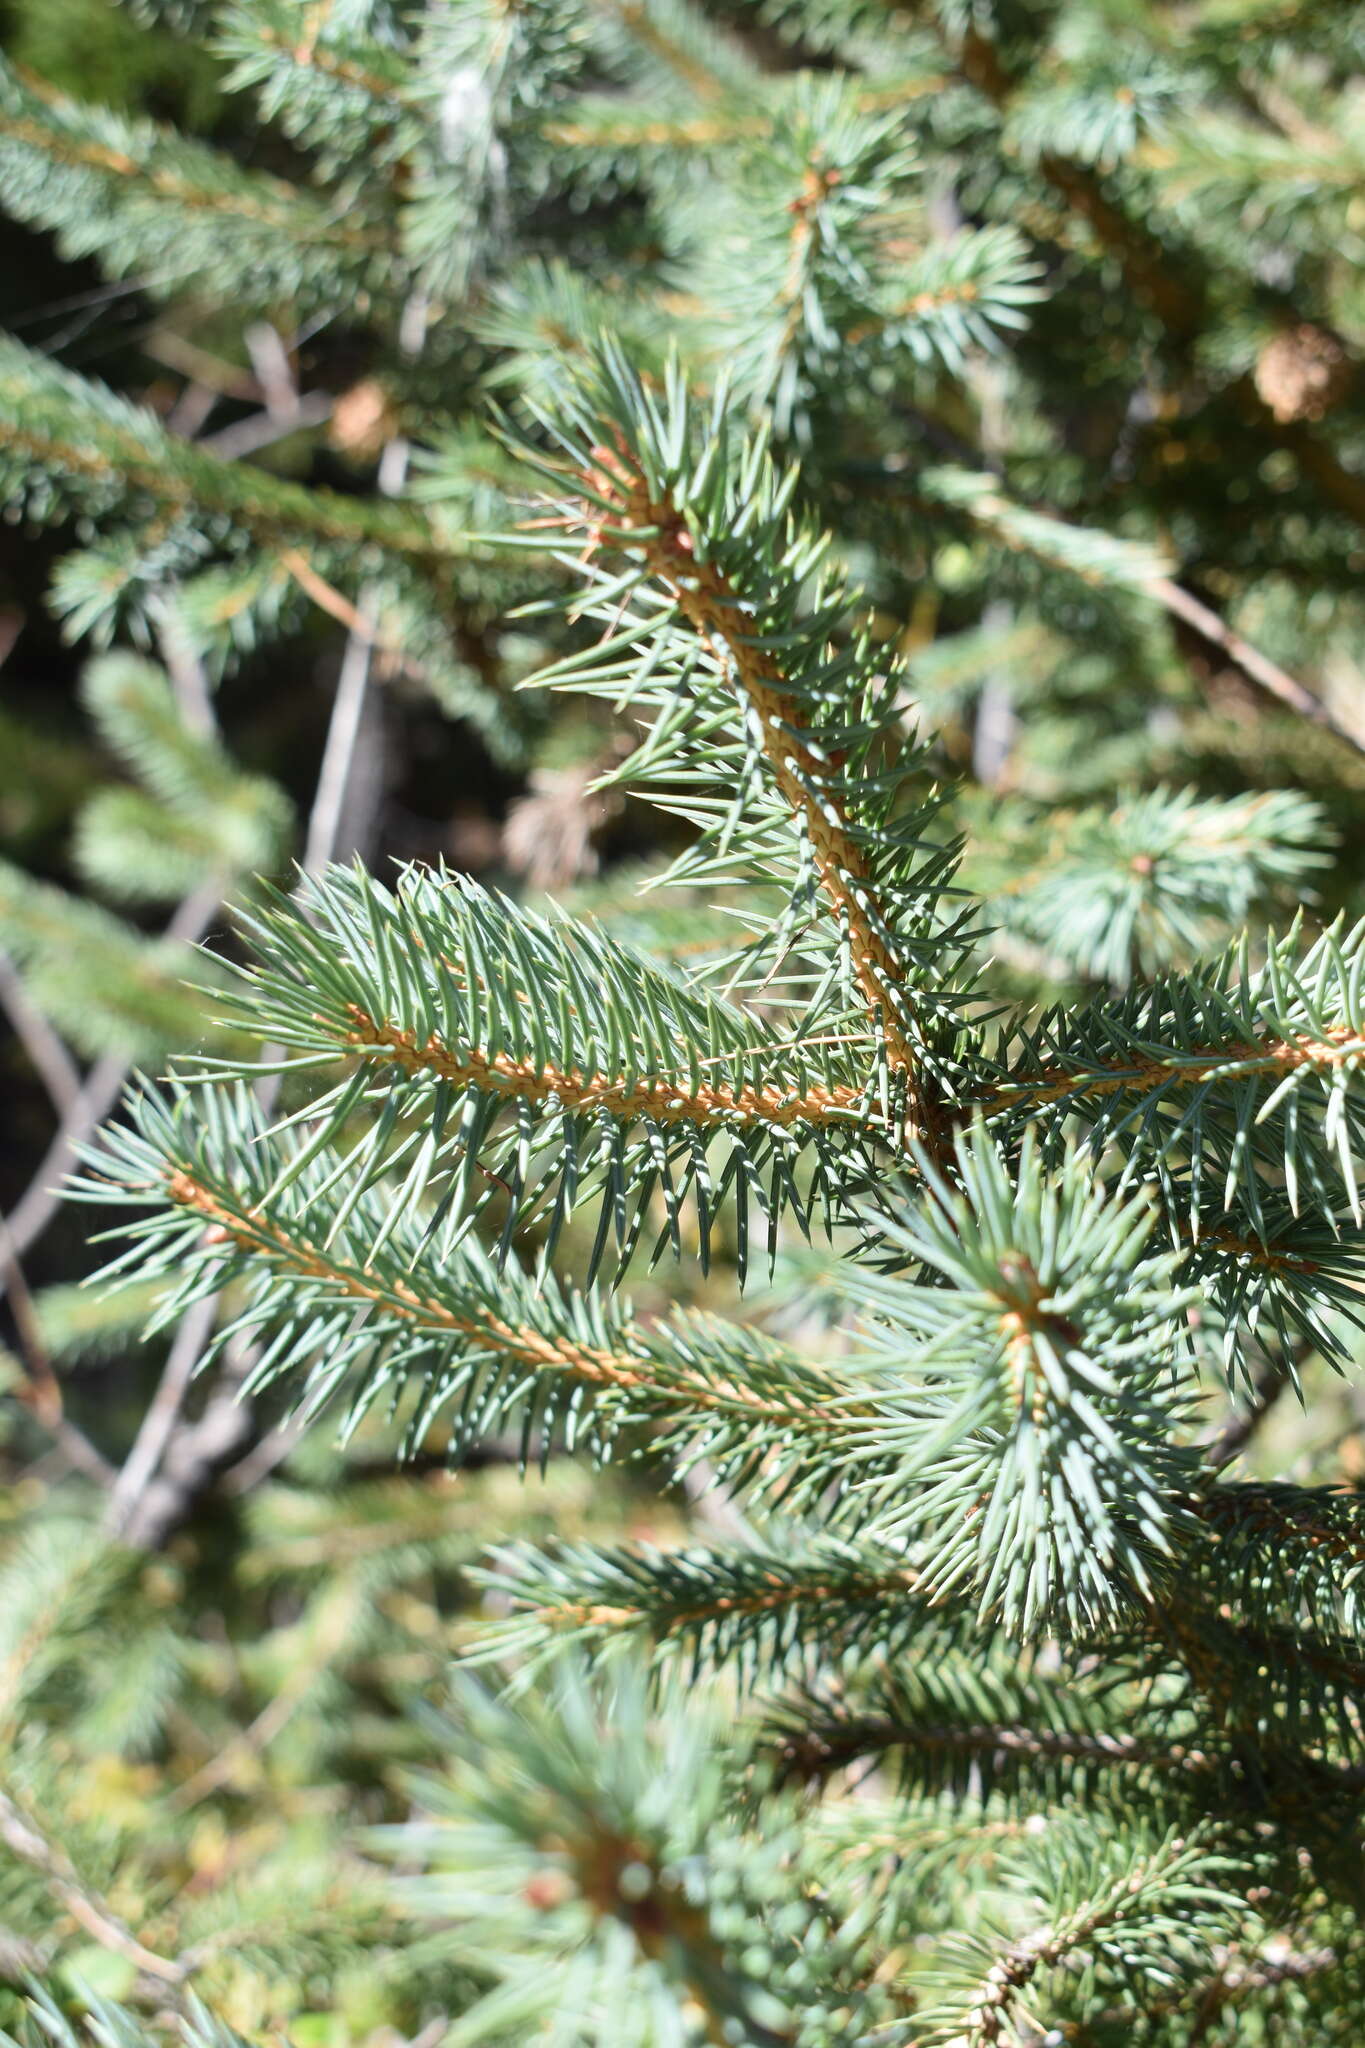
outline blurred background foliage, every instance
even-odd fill
[[[411,1770],[444,1762],[448,1737],[424,1715],[479,1604],[465,1574],[492,1534],[679,1537],[690,1503],[588,1473],[563,1457],[523,1485],[508,1446],[459,1474],[395,1464],[396,1427],[373,1421],[342,1451],[192,1390],[193,1439],[122,1545],[105,1540],[103,1496],[168,1376],[194,1363],[180,1335],[145,1342],[146,1290],[88,1294],[89,1219],[48,1199],[62,1117],[112,1105],[127,1067],[212,1043],[212,964],[189,945],[235,946],[221,905],[304,854],[355,595],[314,572],[249,591],[205,572],[185,620],[105,604],[96,514],[74,505],[54,520],[0,526],[0,974],[6,998],[0,1210],[10,1218],[8,1348],[0,1362],[0,1714],[16,1786],[78,1855],[107,1923],[93,1935],[78,1891],[19,1857],[0,1871],[0,2019],[14,2024],[27,1975],[41,1972],[72,2008],[147,1988],[138,1956],[107,1931],[133,1927],[157,1954],[194,1957],[195,1981],[227,2024],[249,2035],[283,2027],[301,2048],[441,2038],[478,1976],[435,1943],[413,1971],[407,1897],[381,1882],[377,1829],[411,1815]],[[782,436],[813,442],[814,477],[885,634],[910,652],[922,713],[967,789],[959,805],[970,879],[1000,920],[995,956],[1014,991],[1043,1003],[1188,961],[1270,907],[1359,911],[1365,858],[1365,678],[1360,663],[1360,534],[1338,507],[1318,517],[1302,459],[1256,440],[1223,395],[1183,422],[1169,362],[1207,350],[1223,394],[1250,363],[1292,425],[1300,358],[1278,362],[1251,292],[1204,333],[1161,337],[1113,260],[1049,214],[1034,173],[1040,152],[1065,150],[1067,108],[1036,92],[1012,136],[1013,191],[971,171],[975,114],[952,92],[935,109],[931,54],[915,104],[920,148],[958,166],[929,197],[948,222],[1022,220],[1022,257],[987,248],[1027,317],[1001,356],[968,329],[935,342],[890,435],[898,388],[878,369],[848,407],[860,430],[836,454],[821,438],[818,345],[801,388],[769,396]],[[472,529],[499,503],[496,451],[459,438],[491,387],[527,382],[611,283],[611,251],[646,278],[616,309],[659,345],[674,317],[698,348],[723,336],[746,214],[713,213],[689,170],[635,177],[651,141],[630,135],[566,200],[544,172],[532,252],[594,244],[593,282],[548,267],[493,281],[471,332],[450,322],[419,366],[405,361],[381,284],[358,273],[345,306],[273,322],[219,294],[159,288],[131,253],[123,276],[0,203],[0,326],[31,350],[147,407],[170,436],[241,456],[255,475],[376,505],[376,472],[400,425],[421,443],[410,495]],[[333,843],[369,861],[445,859],[491,883],[621,910],[668,847],[665,824],[591,785],[623,744],[605,713],[509,693],[539,644],[507,611],[537,583],[504,569],[469,596],[446,673],[416,597],[406,649],[365,702],[360,775]],[[170,126],[256,172],[301,178],[308,127],[265,126],[250,95],[227,89],[232,63],[173,17],[100,0],[6,0],[0,42],[17,80]],[[1360,344],[1358,179],[1336,245],[1310,190],[1298,218],[1256,209],[1185,128],[1168,149],[1185,153],[1168,223],[1186,261],[1190,207],[1208,209],[1189,267],[1220,301],[1216,237],[1284,239],[1316,260],[1335,319]],[[1365,1476],[1359,1393],[1305,1358],[1306,1406],[1280,1405],[1253,1449],[1267,1473]],[[877,41],[876,8],[730,8],[763,64],[828,63],[827,48]],[[1275,700],[1207,627],[1225,616],[1270,661],[1308,678],[1337,730]],[[823,1332],[817,1271],[795,1256],[763,1314],[787,1331]],[[1193,617],[1133,599],[1170,548],[1199,599]],[[681,903],[639,914],[650,941],[679,951],[715,941]],[[1314,104],[1312,65],[1280,82],[1291,142]],[[584,128],[616,117],[590,98],[553,145],[577,175]],[[710,310],[670,297],[670,257],[702,248],[689,279]],[[1224,32],[1210,7],[1201,33],[1256,36],[1262,9],[1247,5]],[[635,1283],[646,1316],[679,1286],[674,1273]],[[1115,537],[1095,566],[1066,520]],[[734,1275],[722,1257],[700,1296],[729,1301]],[[1104,35],[1107,8],[1077,9],[1078,34]]]

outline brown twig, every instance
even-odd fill
[[[1296,1362],[1287,1353],[1281,1352],[1264,1359],[1253,1378],[1248,1400],[1208,1440],[1204,1450],[1204,1464],[1212,1471],[1222,1470],[1244,1451],[1284,1391],[1293,1381]]]
[[[356,1012],[352,1031],[338,1044],[338,1054],[357,1052],[364,1058],[387,1057],[408,1073],[433,1073],[458,1088],[472,1087],[507,1100],[544,1102],[552,1098],[566,1109],[606,1113],[626,1120],[647,1115],[658,1123],[789,1129],[799,1125],[856,1125],[871,1115],[865,1086],[815,1084],[800,1088],[781,1078],[761,1085],[696,1082],[675,1074],[599,1075],[499,1053],[491,1058],[470,1047],[450,1047],[434,1036],[421,1043],[397,1026]]]
[[[721,675],[728,677],[747,713],[778,792],[808,834],[813,867],[824,897],[847,934],[854,976],[869,1014],[876,1019],[889,1069],[901,1078],[906,1094],[907,1125],[938,1155],[946,1141],[939,1107],[921,1074],[907,968],[877,903],[867,857],[846,815],[829,764],[814,751],[797,728],[790,683],[776,657],[741,626],[746,618],[738,594],[715,562],[698,558],[686,523],[670,491],[655,497],[637,456],[618,434],[614,447],[596,447],[585,480],[605,514],[583,507],[588,556],[614,544],[617,533],[636,534],[649,573],[666,591]]]
[[[140,1973],[165,1985],[178,1986],[185,1981],[186,1967],[147,1948],[103,1899],[82,1881],[66,1853],[46,1838],[34,1822],[7,1794],[0,1790],[0,1839],[15,1856],[39,1872],[56,1900],[100,1946],[134,1964]]]
[[[44,1341],[36,1309],[7,1226],[0,1218],[0,1262],[27,1380],[16,1391],[16,1397],[28,1408],[73,1465],[104,1486],[114,1478],[113,1469],[98,1450],[65,1415],[60,1386]]]
[[[1220,649],[1252,681],[1309,721],[1321,726],[1357,750],[1365,753],[1365,732],[1342,723],[1318,696],[1232,629],[1217,613],[1170,578],[1158,577],[1140,586],[1169,612],[1183,620],[1206,641]]]
[[[45,1229],[62,1202],[61,1184],[75,1161],[79,1149],[114,1106],[133,1064],[123,1054],[106,1054],[87,1073],[79,1093],[56,1132],[33,1179],[6,1221],[14,1256],[22,1258]],[[191,944],[202,938],[220,907],[223,883],[216,877],[185,898],[165,929],[164,938]]]
[[[59,1116],[67,1114],[81,1091],[81,1073],[62,1038],[29,996],[22,979],[8,955],[0,949],[0,1002],[35,1071],[39,1075]]]

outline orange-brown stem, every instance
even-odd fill
[[[632,1082],[500,1054],[490,1058],[472,1047],[453,1050],[433,1035],[419,1044],[414,1035],[388,1022],[371,1018],[356,1010],[348,1045],[378,1050],[409,1072],[427,1072],[460,1086],[470,1086],[508,1098],[543,1103],[554,1097],[567,1110],[603,1110],[622,1118],[645,1116],[664,1124],[733,1125],[790,1128],[799,1124],[853,1123],[865,1104],[865,1092],[846,1085],[799,1088],[775,1082],[761,1088],[726,1084],[692,1086],[681,1078],[643,1075]]]
[[[1330,1068],[1365,1053],[1365,1038],[1344,1026],[1332,1028],[1321,1037],[1297,1041],[1277,1040],[1218,1049],[1203,1048],[1165,1059],[1136,1054],[1120,1064],[1091,1066],[1070,1072],[1054,1063],[1032,1078],[1005,1082],[963,1106],[962,1113],[1003,1111],[1026,1101],[1041,1103],[1128,1091],[1144,1091],[1164,1084],[1197,1086],[1223,1075],[1235,1080],[1248,1073],[1287,1074],[1307,1066]]]
[[[791,688],[778,662],[740,629],[746,615],[740,598],[714,562],[698,560],[685,520],[669,495],[653,500],[642,470],[622,442],[614,449],[594,449],[595,468],[586,479],[613,510],[594,527],[590,544],[596,546],[602,524],[641,534],[637,545],[653,578],[664,588],[720,670],[731,677],[748,711],[778,791],[805,828],[822,890],[848,934],[858,987],[880,1027],[888,1065],[905,1081],[909,1128],[937,1153],[943,1147],[942,1119],[921,1083],[911,1029],[905,965],[883,933],[882,921],[869,908],[874,892],[867,860],[831,787],[827,768],[791,725]]]
[[[828,1404],[767,1399],[741,1382],[712,1379],[678,1364],[671,1365],[666,1376],[657,1372],[643,1340],[627,1328],[618,1351],[605,1350],[565,1335],[547,1336],[530,1326],[510,1323],[491,1311],[477,1318],[463,1316],[404,1282],[330,1257],[323,1249],[255,1210],[242,1212],[224,1200],[213,1187],[179,1166],[169,1173],[165,1190],[173,1202],[204,1217],[211,1242],[230,1243],[249,1253],[273,1258],[308,1276],[325,1280],[340,1292],[404,1318],[473,1340],[491,1353],[510,1355],[532,1371],[557,1373],[605,1390],[647,1389],[657,1401],[685,1411],[697,1409],[734,1414],[753,1422],[769,1422],[789,1428],[827,1429],[832,1425]],[[827,1402],[839,1391],[831,1382]]]
[[[868,1579],[855,1586],[841,1583],[775,1581],[770,1587],[742,1595],[719,1597],[690,1609],[673,1612],[666,1617],[666,1632],[670,1634],[731,1616],[770,1613],[802,1602],[854,1602],[887,1594],[912,1594],[920,1591],[920,1576],[908,1567]],[[541,1610],[541,1619],[571,1627],[630,1627],[647,1619],[642,1609],[585,1602],[576,1606]]]

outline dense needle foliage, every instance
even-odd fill
[[[71,804],[68,852],[0,867],[0,995],[59,1122],[0,1242],[14,1325],[11,1524],[0,1566],[0,1969],[25,2038],[135,2048],[151,2036],[638,2048],[1353,2040],[1362,1998],[1362,1507],[1353,1407],[1365,1316],[1365,921],[1359,918],[1365,442],[1357,11],[1212,0],[1193,6],[427,0],[143,0],[122,30],[208,64],[208,107],[174,125],[10,65],[0,72],[4,207],[145,307],[144,353],[185,378],[178,395],[87,374],[74,347],[0,340],[0,488],[14,517],[58,537],[51,604],[88,659],[81,708],[119,774]],[[487,775],[525,779],[490,848],[403,844],[370,757],[435,703]],[[315,791],[235,741],[234,717],[329,633],[338,659]],[[24,1278],[64,1172],[107,1262],[93,1306]],[[52,1365],[153,1361],[132,1434]]]

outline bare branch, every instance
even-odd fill
[[[1282,1351],[1264,1360],[1254,1376],[1248,1401],[1227,1420],[1207,1442],[1204,1452],[1205,1463],[1213,1471],[1221,1470],[1243,1452],[1285,1389],[1293,1382],[1298,1361]]]
[[[13,962],[0,949],[0,1002],[31,1063],[43,1082],[60,1117],[69,1112],[81,1090],[81,1073],[65,1043],[47,1018],[32,1001]]]
[[[1365,752],[1365,733],[1341,722],[1321,699],[1233,630],[1215,612],[1174,581],[1163,577],[1149,581],[1141,587],[1169,612],[1185,621],[1204,639],[1221,650],[1252,681],[1307,720],[1326,729],[1358,751]]]
[[[74,1163],[79,1149],[115,1105],[133,1064],[122,1054],[106,1054],[88,1071],[78,1094],[61,1123],[31,1183],[6,1220],[14,1256],[22,1258],[42,1234],[63,1201],[61,1185]],[[184,899],[166,928],[165,938],[192,944],[204,936],[220,907],[223,885],[221,878],[213,878]]]
[[[313,805],[307,831],[304,868],[313,873],[334,856],[355,763],[378,628],[379,592],[372,584],[362,594],[357,619],[346,644]],[[381,495],[392,498],[400,494],[407,477],[411,446],[401,434],[387,442],[379,465],[378,484]],[[427,301],[425,294],[414,291],[405,306],[400,327],[400,349],[410,361],[420,353],[426,329]]]
[[[113,1468],[83,1433],[65,1417],[60,1386],[45,1344],[32,1297],[6,1225],[0,1218],[0,1264],[28,1381],[17,1396],[49,1433],[71,1465],[105,1486],[114,1478]]]
[[[330,393],[314,392],[300,395],[292,411],[279,412],[266,409],[234,422],[201,439],[199,445],[226,459],[236,459],[253,454],[295,432],[325,424],[332,414],[334,403]]]
[[[143,1491],[151,1480],[175,1428],[197,1364],[214,1325],[218,1297],[192,1305],[179,1323],[157,1391],[144,1417],[132,1447],[117,1478],[106,1509],[105,1526],[110,1536],[125,1537]]]
[[[258,321],[247,326],[243,339],[268,410],[277,420],[290,417],[297,411],[299,394],[289,351],[275,326],[270,321]]]
[[[188,728],[202,738],[216,734],[217,724],[210,687],[202,663],[188,637],[171,601],[161,596],[149,607],[155,621],[158,645],[174,692],[178,708]]]
[[[156,328],[144,336],[140,344],[143,352],[153,360],[214,391],[217,395],[250,402],[260,399],[260,387],[252,374],[201,347],[169,328]]]

